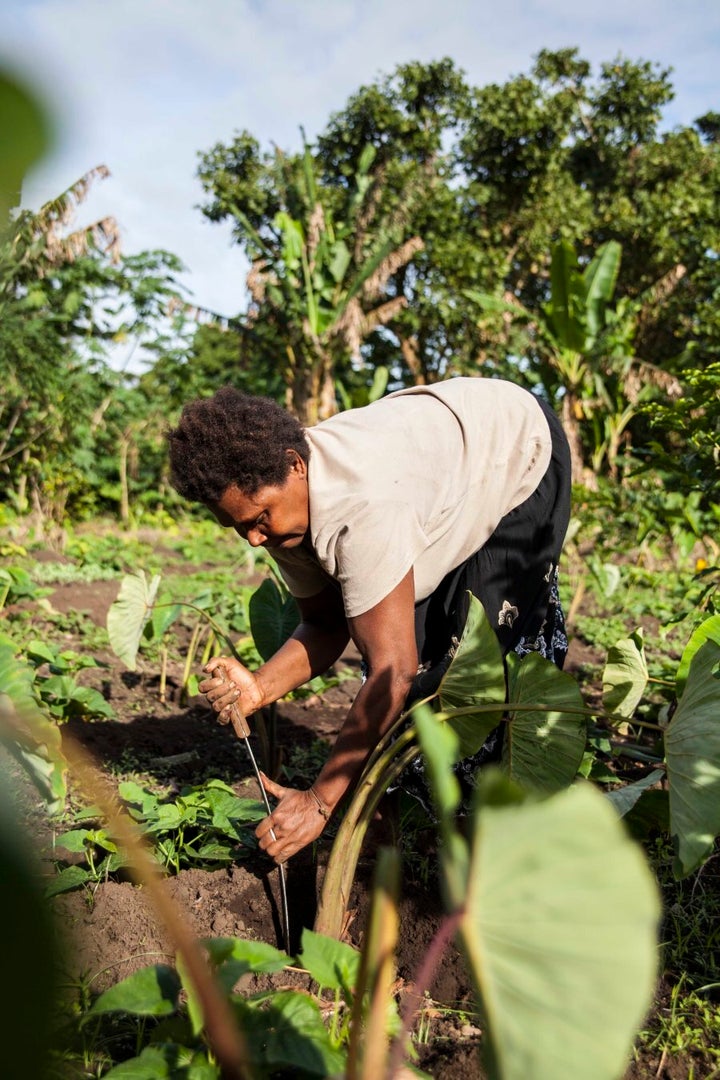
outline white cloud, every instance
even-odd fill
[[[110,167],[113,178],[96,188],[88,202],[87,216],[114,213],[123,228],[128,251],[160,246],[175,251],[191,271],[186,278],[199,303],[232,314],[243,304],[245,266],[239,252],[230,248],[229,230],[207,224],[195,206],[203,197],[195,175],[198,152],[231,138],[234,129],[249,128],[265,144],[298,145],[301,123],[312,136],[355,89],[404,61],[451,56],[475,84],[498,81],[527,70],[539,49],[574,45],[595,65],[621,53],[673,66],[677,98],[667,115],[668,123],[687,123],[706,110],[719,107],[720,4],[715,0],[697,0],[685,6],[674,0],[610,0],[586,8],[571,0],[507,0],[502,6],[488,0],[414,0],[414,4],[372,0],[193,0],[116,0],[111,5],[89,0],[6,0],[0,15],[0,55],[27,70],[54,105],[61,122],[61,148],[26,184],[26,201],[32,206],[51,196],[100,161]]]

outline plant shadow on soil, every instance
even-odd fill
[[[111,654],[96,654],[105,666],[81,672],[81,682],[101,689],[115,709],[117,719],[94,722],[71,720],[67,727],[94,756],[107,776],[131,776],[172,793],[214,777],[227,781],[241,796],[260,797],[244,746],[229,727],[218,726],[211,710],[198,698],[180,706],[181,662],[169,664],[167,703],[160,703],[157,670],[129,674]],[[145,899],[144,892],[127,881],[106,881],[88,888],[55,896],[52,903],[65,945],[63,961],[70,984],[88,983],[93,995],[148,964],[174,961],[172,946]],[[431,827],[404,838],[397,825],[397,809],[389,802],[367,837],[350,900],[344,940],[360,947],[369,910],[375,855],[380,844],[398,843],[404,855],[397,968],[398,996],[413,979],[443,916],[436,870],[436,841]],[[278,869],[257,849],[249,848],[244,859],[225,869],[186,869],[167,879],[167,891],[197,937],[250,937],[283,947],[279,910]],[[446,951],[431,986],[421,1026],[427,1038],[418,1045],[417,1064],[438,1080],[484,1078],[479,1056],[483,1023],[476,1010],[470,978],[459,951],[452,944]],[[278,720],[279,741],[289,757],[335,737],[359,683],[351,678],[320,697],[281,703]],[[292,951],[297,950],[303,928],[313,926],[319,889],[333,838],[325,834],[313,848],[296,855],[287,866]],[[683,1053],[662,1061],[660,1051],[642,1050],[638,1059],[629,1064],[624,1080],[641,1080],[657,1075],[676,1080],[693,1075],[698,1080],[712,1075],[712,1064]],[[56,610],[84,611],[101,627],[118,585],[113,586],[96,591],[92,585],[65,586],[51,598]],[[249,992],[273,986],[310,986],[308,978],[292,971],[273,976],[245,976],[241,988]],[[567,669],[576,673],[599,659],[580,641],[572,643]],[[665,1007],[668,985],[660,982],[654,1010]],[[81,637],[71,644],[82,649]],[[312,782],[310,775],[297,786]]]

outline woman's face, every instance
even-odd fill
[[[308,529],[309,523],[309,500],[306,464],[295,451],[287,450],[288,455],[292,457],[289,475],[283,484],[262,486],[254,495],[248,495],[235,486],[228,487],[218,503],[208,503],[209,508],[223,527],[232,528],[253,547],[262,546],[269,548],[292,548],[300,545]]]

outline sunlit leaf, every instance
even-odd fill
[[[181,986],[179,977],[175,970],[167,965],[160,964],[142,968],[102,993],[93,1004],[88,1015],[96,1015],[109,1012],[126,1012],[134,1015],[151,1016],[168,1016],[176,1010]]]
[[[0,733],[7,747],[27,772],[47,803],[49,812],[56,813],[63,807],[67,789],[67,762],[62,749],[62,740],[59,728],[44,712],[45,707],[36,701],[33,693],[34,671],[16,656],[16,646],[9,638],[0,634]]]
[[[585,1080],[605,1080],[622,1075],[636,1030],[651,999],[657,963],[656,932],[660,909],[655,883],[639,848],[630,839],[605,797],[589,785],[580,784],[543,800],[529,799],[522,804],[484,805],[476,818],[466,913],[461,924],[461,934],[487,1022],[492,1051],[490,1076],[504,1080],[555,1080],[559,1077],[581,1077]]]
[[[691,662],[696,653],[705,642],[711,640],[720,646],[720,613],[711,616],[698,626],[691,635],[683,652],[676,676],[676,694],[679,698],[684,690]]]
[[[140,1055],[117,1065],[103,1075],[111,1080],[219,1080],[220,1074],[219,1067],[209,1062],[204,1052],[189,1049],[169,1042],[158,1046],[150,1045],[145,1048]]]
[[[555,665],[534,652],[521,659],[512,652],[507,658],[508,672],[509,722],[506,728],[503,759],[510,776],[523,787],[548,793],[567,787],[574,779],[581,764],[586,744],[586,722],[581,714],[584,704],[578,685],[573,677],[560,671]],[[544,706],[535,710],[512,706]]]
[[[137,653],[144,628],[151,614],[161,579],[159,575],[154,575],[149,584],[143,570],[124,576],[117,598],[110,607],[107,618],[107,629],[112,649],[131,671],[135,670]]]
[[[632,717],[645,691],[648,680],[648,671],[644,651],[642,630],[638,629],[629,638],[618,640],[609,650],[606,664],[603,674],[603,704],[607,711],[628,718]]]
[[[481,602],[470,594],[468,615],[462,637],[454,657],[440,685],[439,696],[442,711],[451,715],[453,709],[464,709],[461,715],[448,717],[448,721],[460,738],[459,754],[462,759],[479,751],[489,733],[502,719],[503,709],[487,708],[505,702],[505,679],[502,655],[497,638],[489,623]],[[467,708],[472,705],[485,707],[474,711]]]
[[[339,990],[347,994],[356,986],[360,957],[359,952],[347,944],[305,928],[302,933],[299,961],[321,987],[334,990]]]
[[[671,831],[676,849],[675,873],[683,877],[696,869],[711,852],[714,840],[720,831],[720,644],[707,640],[692,658],[684,691],[665,734],[665,749],[669,790]]]

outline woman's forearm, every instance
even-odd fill
[[[293,634],[275,654],[254,673],[262,691],[264,705],[271,704],[315,677],[324,673],[338,660],[349,641],[348,627],[337,624],[329,629],[320,624],[302,621]]]
[[[371,752],[381,737],[401,714],[411,682],[410,676],[402,675],[393,678],[390,672],[384,672],[382,676],[368,679],[358,693],[336,740],[330,756],[313,785],[314,790],[330,810],[334,810],[349,789],[357,780]]]

